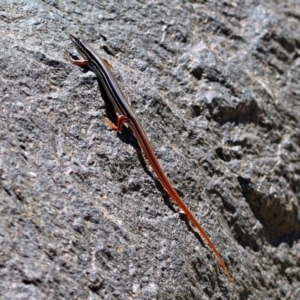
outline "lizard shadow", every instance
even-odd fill
[[[152,179],[156,187],[160,192],[164,201],[165,205],[175,213],[179,213],[179,218],[185,222],[188,230],[192,232],[198,241],[204,246],[205,246],[202,238],[198,232],[191,225],[188,218],[184,212],[176,210],[173,204],[170,200],[171,197],[169,195],[166,191],[161,183],[153,174],[149,169],[143,155],[140,147],[137,140],[132,131],[128,126],[124,126],[122,132],[118,132],[117,136],[122,142],[127,144],[133,147],[136,152],[141,165],[146,174]],[[105,104],[104,107],[106,112],[106,116],[115,124],[117,123],[117,116],[114,108],[107,94],[98,78],[97,79],[98,83],[100,92]],[[181,193],[176,189],[176,192],[182,197]]]

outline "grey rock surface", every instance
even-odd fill
[[[1,0],[0,7],[0,224],[0,299],[300,299],[300,83],[300,5],[298,0],[276,1],[141,1]],[[120,134],[113,133],[102,121],[106,114],[95,75],[91,72],[83,73],[66,59],[66,52],[77,54],[68,37],[68,31],[84,36],[105,60],[109,60],[120,83],[138,114],[163,167],[176,188],[208,233],[222,255],[235,281],[231,283],[220,267],[213,253],[158,183],[151,168],[145,169],[138,155],[134,136],[127,130]]]

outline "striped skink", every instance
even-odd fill
[[[85,60],[76,60],[69,57],[69,60],[74,64],[81,67],[86,67],[96,74],[98,78],[108,97],[119,114],[117,125],[106,118],[106,122],[114,131],[122,131],[124,123],[128,124],[137,139],[138,142],[150,164],[164,188],[186,215],[191,222],[195,226],[211,248],[228,277],[231,281],[233,280],[220,254],[206,232],[195,217],[188,207],[180,197],[169,180],[161,166],[155,154],[143,128],[137,116],[130,105],[125,95],[121,89],[117,81],[111,71],[111,65],[105,60],[99,57],[89,44],[85,40],[70,33],[70,37],[77,49],[84,59]]]

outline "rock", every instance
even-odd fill
[[[300,295],[299,273],[300,267],[300,131],[299,127],[300,109],[300,38],[300,8],[297,0],[249,2],[215,1],[129,1],[123,3],[91,0],[83,4],[75,1],[2,1],[0,8],[0,100],[0,141],[0,299],[298,299]],[[203,226],[222,255],[235,281],[229,281],[211,250],[163,189],[151,168],[144,164],[135,137],[128,128],[116,135],[102,121],[112,111],[101,96],[95,74],[81,71],[66,59],[67,52],[79,56],[68,38],[69,31],[83,36],[103,58],[109,60],[120,83],[137,113],[163,167],[177,190]]]

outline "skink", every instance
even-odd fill
[[[150,164],[164,188],[186,215],[191,222],[195,226],[206,241],[216,256],[220,264],[231,281],[233,280],[220,254],[206,232],[195,217],[188,207],[177,193],[161,166],[155,154],[143,128],[138,118],[129,103],[126,96],[121,89],[117,81],[111,71],[111,65],[105,60],[99,57],[89,44],[85,40],[70,33],[70,37],[77,49],[84,59],[85,60],[75,60],[69,57],[69,60],[74,64],[81,67],[85,66],[95,73],[98,78],[108,97],[119,114],[117,125],[108,120],[105,121],[114,131],[122,131],[124,123],[128,124],[137,139],[138,142]]]

